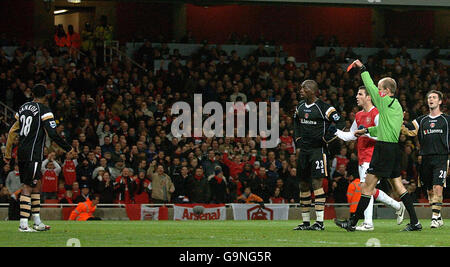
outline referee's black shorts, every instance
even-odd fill
[[[376,141],[371,161],[367,173],[375,175],[378,178],[396,178],[401,176],[401,154],[400,147],[398,143],[392,143],[380,141]]]
[[[420,184],[428,190],[431,190],[433,187],[433,185],[439,185],[445,187],[446,185],[446,180],[448,173],[448,167],[449,162],[448,155],[422,155],[422,161],[419,172],[419,180]]]
[[[21,183],[22,183],[29,186],[34,187],[37,185],[38,180],[40,180],[42,175],[41,170],[41,168],[42,162],[34,161],[20,161],[19,159],[18,163],[20,178]]]

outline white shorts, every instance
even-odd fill
[[[359,165],[358,171],[359,169],[360,183],[365,182],[366,175],[366,171],[368,170],[370,163],[366,162],[365,162],[361,165]]]
[[[370,163],[369,162],[365,162],[361,165],[359,165],[359,169],[358,167],[360,177],[360,181],[361,183],[365,182],[366,174],[367,176],[367,171],[370,165]],[[377,184],[380,183],[380,180],[378,180]]]

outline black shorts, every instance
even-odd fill
[[[301,150],[298,157],[297,162],[297,179],[300,181],[305,181],[310,182],[314,179],[320,178],[324,178],[328,177],[328,163],[326,154],[322,148],[318,148],[316,149],[312,149],[307,151]]]
[[[434,184],[435,185],[446,186],[446,179],[448,172],[448,155],[426,155],[422,157],[422,163],[419,172],[419,181],[420,185],[424,187],[428,190],[432,190]]]
[[[372,158],[367,173],[375,175],[378,179],[385,178],[396,178],[401,176],[401,154],[400,147],[398,143],[391,143],[387,142],[377,141],[374,148]]]
[[[20,174],[20,179],[21,183],[22,183],[29,186],[34,187],[37,185],[38,180],[40,180],[42,175],[41,170],[41,168],[42,162],[32,161],[18,161],[19,172]]]

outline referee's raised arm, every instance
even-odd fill
[[[371,78],[369,73],[366,69],[365,67],[360,60],[356,60],[352,63],[361,71],[361,77],[363,81],[365,87],[366,87],[369,94],[370,95],[375,106],[379,109],[381,105],[382,97],[380,96],[378,87],[376,86]]]

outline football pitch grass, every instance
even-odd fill
[[[422,220],[423,230],[419,232],[400,232],[405,226],[406,222],[399,226],[394,220],[375,220],[375,230],[368,232],[347,232],[343,229],[337,227],[332,220],[325,221],[325,231],[296,231],[292,230],[300,221],[288,220],[290,221],[96,221],[84,222],[62,221],[47,221],[52,229],[46,232],[24,233],[18,231],[18,221],[8,221],[0,222],[0,246],[5,247],[31,246],[36,247],[65,247],[70,239],[79,241],[80,247],[142,247],[146,246],[157,247],[308,247],[379,246],[383,247],[438,246],[450,246],[450,227],[446,225],[438,229],[430,229],[428,220]]]

